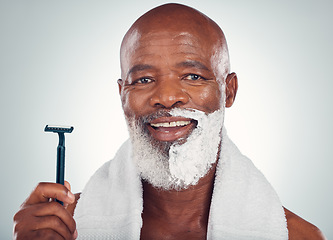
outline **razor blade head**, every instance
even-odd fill
[[[46,126],[44,130],[46,132],[63,133],[71,133],[74,129],[74,127],[72,126],[69,127],[65,126],[48,125],[47,125]]]

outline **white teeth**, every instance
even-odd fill
[[[176,121],[172,122],[168,122],[151,124],[151,126],[156,127],[170,127],[185,126],[189,124],[190,124],[191,121]]]

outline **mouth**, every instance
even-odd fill
[[[174,141],[179,140],[188,136],[196,126],[197,124],[197,120],[181,117],[162,117],[160,118],[154,119],[152,122],[148,123],[148,129],[150,132],[153,138],[157,139],[155,140],[170,142]]]

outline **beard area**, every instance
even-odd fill
[[[182,190],[197,184],[200,179],[206,175],[217,160],[218,149],[221,142],[221,133],[223,125],[224,113],[224,108],[209,114],[198,110],[190,109],[174,109],[167,111],[163,109],[155,113],[135,119],[127,119],[132,147],[132,158],[143,180],[146,181],[155,187],[164,190]],[[162,141],[153,137],[152,131],[162,131],[156,134],[164,134],[168,136],[173,133],[177,135],[178,132],[182,132],[182,136],[172,141]],[[164,118],[177,119],[172,122],[155,123]],[[175,121],[180,118],[187,119],[189,121]]]

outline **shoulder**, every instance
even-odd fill
[[[69,211],[73,217],[74,213],[74,212],[78,201],[80,197],[81,193],[76,193],[75,195],[75,199],[74,203],[71,204],[67,206],[68,213]]]
[[[287,225],[289,234],[289,238],[290,240],[297,239],[302,239],[321,240],[325,240],[326,238],[318,228],[312,224],[306,221],[297,215],[285,208],[284,209],[287,221]]]

